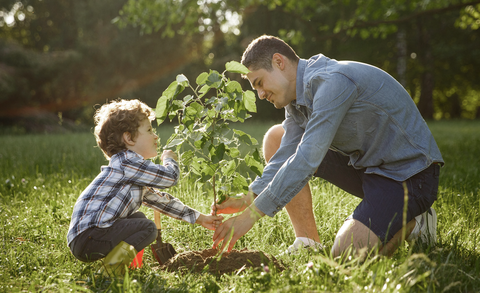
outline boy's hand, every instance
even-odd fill
[[[201,214],[197,220],[196,223],[201,225],[206,228],[210,230],[215,230],[222,222],[224,218],[222,217],[224,216],[207,215]]]
[[[253,202],[254,198],[253,193],[249,192],[247,195],[241,194],[235,197],[228,197],[225,201],[220,204],[212,204],[211,209],[213,215],[216,210],[217,214],[231,214],[243,211],[248,206]]]
[[[164,150],[160,158],[163,161],[168,158],[170,158],[176,161],[178,160],[177,156],[173,151],[169,150]]]

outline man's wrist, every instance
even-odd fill
[[[244,201],[247,206],[250,206],[254,201],[254,199],[258,196],[250,190],[244,197]]]
[[[248,210],[250,214],[250,216],[256,223],[256,221],[266,215],[259,209],[255,206],[255,203],[252,203],[252,204],[248,206]]]

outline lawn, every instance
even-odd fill
[[[433,205],[438,214],[438,246],[427,250],[405,244],[391,258],[377,257],[360,263],[356,258],[340,265],[328,254],[336,233],[345,217],[352,212],[358,200],[333,186],[318,179],[311,182],[317,227],[327,251],[315,253],[304,252],[297,255],[281,254],[295,239],[286,211],[273,218],[264,217],[235,245],[237,249],[245,248],[264,251],[282,261],[287,269],[282,272],[248,269],[239,274],[216,276],[207,273],[169,272],[160,271],[149,250],[144,253],[144,267],[132,271],[123,279],[107,279],[95,274],[99,263],[81,263],[71,255],[66,244],[66,235],[73,206],[79,194],[97,174],[102,164],[107,164],[91,133],[3,135],[0,151],[0,221],[2,226],[0,244],[0,292],[26,292],[35,291],[58,292],[69,291],[92,292],[106,291],[119,292],[255,292],[261,291],[292,292],[480,292],[479,226],[480,194],[480,121],[438,121],[429,123],[447,164],[441,171],[438,201]],[[172,244],[178,252],[211,248],[213,232],[165,217],[163,217],[164,239]],[[185,203],[208,214],[212,196],[195,188],[184,177],[178,185],[168,190]],[[241,125],[241,129],[261,140],[263,134],[272,123]],[[157,129],[164,144],[172,131],[170,127]],[[143,211],[153,220],[153,212],[142,207]]]

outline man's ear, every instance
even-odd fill
[[[128,132],[124,132],[123,135],[123,139],[124,143],[128,146],[133,146],[135,143],[132,138],[130,133]]]
[[[285,66],[285,57],[279,53],[275,53],[272,57],[272,64],[274,67],[278,67],[280,70],[284,70]]]

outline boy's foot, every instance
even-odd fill
[[[429,208],[426,212],[416,217],[415,216],[416,225],[414,229],[410,235],[407,239],[408,242],[418,239],[422,244],[432,246],[436,244],[437,240],[436,229],[437,231],[437,216],[435,211],[433,208]]]
[[[289,246],[286,252],[286,253],[291,254],[295,254],[301,249],[307,249],[311,250],[314,249],[318,250],[322,250],[324,249],[323,245],[311,239],[305,238],[307,242],[306,244],[302,239],[301,239],[297,237],[293,244]]]

